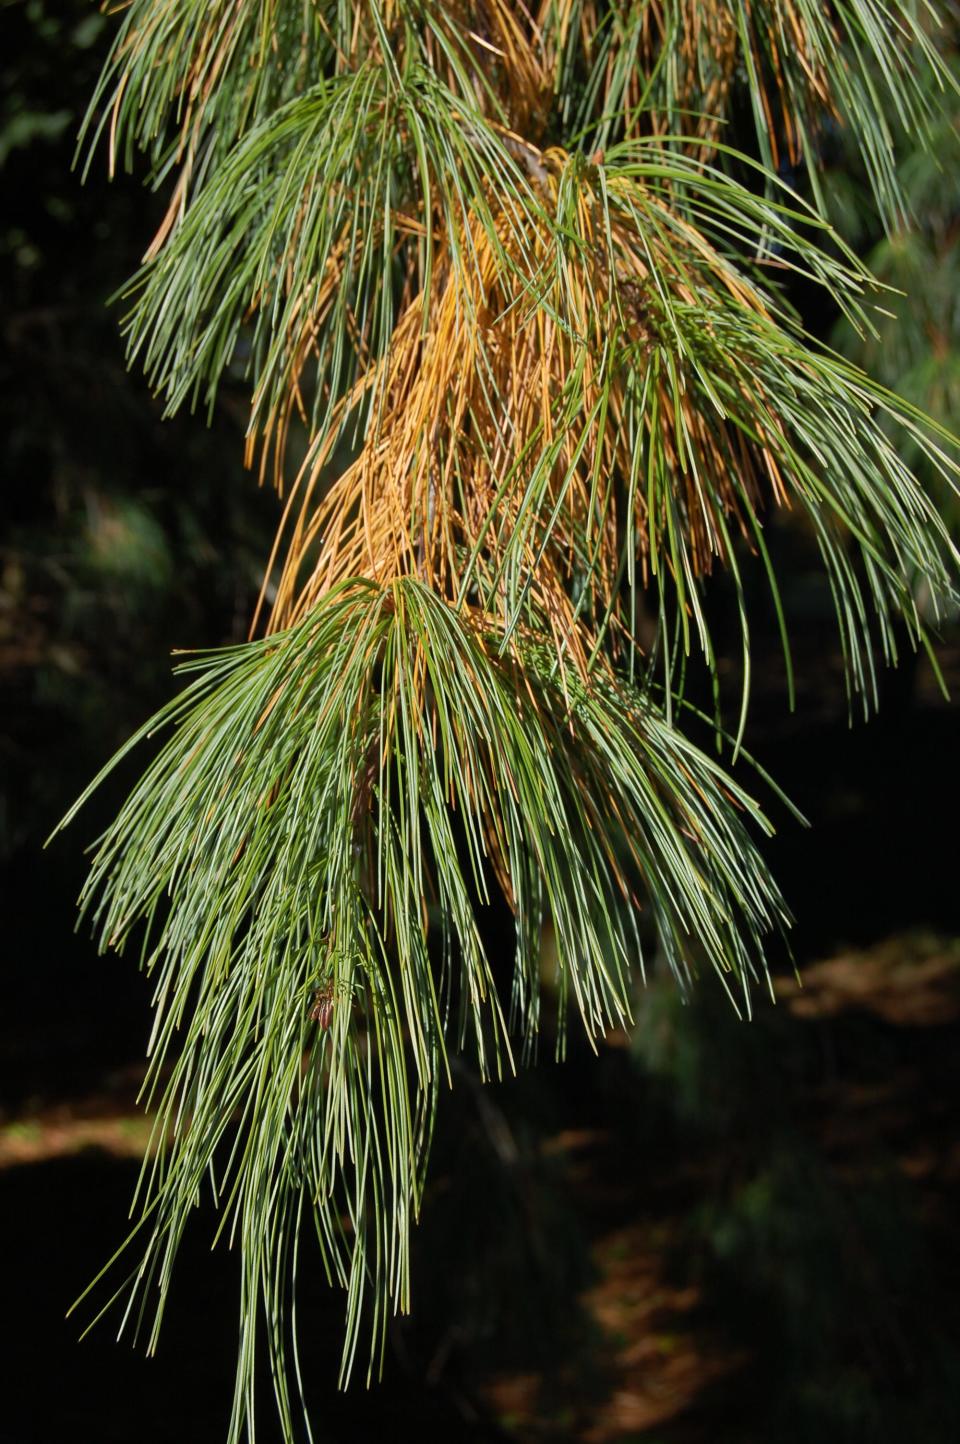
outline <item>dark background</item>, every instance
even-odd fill
[[[960,1437],[957,1084],[960,1080],[960,910],[956,883],[957,719],[924,660],[887,677],[880,718],[850,723],[828,604],[803,540],[780,523],[771,534],[785,570],[798,664],[798,708],[790,716],[775,639],[759,629],[750,746],[814,825],[806,832],[775,802],[771,864],[798,918],[794,946],[804,988],[779,959],[777,1007],[761,1001],[753,1023],[739,1023],[708,979],[687,1005],[659,975],[637,998],[637,1032],[556,1066],[547,1039],[538,1069],[482,1090],[464,1072],[443,1104],[425,1216],[415,1238],[413,1318],[392,1328],[383,1383],[336,1391],[343,1300],[316,1276],[302,1304],[308,1396],[317,1439],[579,1440],[682,1444],[704,1441],[951,1441]],[[73,927],[84,854],[135,773],[128,768],[45,853],[42,841],[86,782],[171,689],[170,651],[244,637],[279,506],[241,467],[245,389],[228,386],[213,424],[187,414],[165,422],[137,372],[127,374],[113,293],[135,269],[164,203],[130,177],[109,184],[99,155],[84,186],[71,164],[77,126],[103,56],[110,25],[85,4],[17,0],[2,5],[0,392],[5,516],[0,551],[0,839],[6,951],[0,1045],[0,1211],[8,1308],[0,1444],[191,1444],[224,1438],[232,1390],[239,1277],[228,1251],[210,1252],[213,1215],[201,1210],[185,1243],[157,1358],[114,1343],[118,1314],[77,1340],[95,1310],[65,1311],[121,1241],[146,1129],[135,1103],[149,1021],[148,988],[131,959],[99,958]],[[960,689],[958,631],[947,625],[939,657],[954,694]],[[854,205],[858,177],[839,155],[836,193]],[[274,1438],[266,1380],[261,1437]],[[721,632],[727,600],[720,584],[712,597]],[[935,237],[949,259],[955,238],[948,224]],[[862,248],[881,243],[857,220]]]

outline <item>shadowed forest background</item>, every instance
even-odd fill
[[[960,1435],[960,1246],[955,1225],[960,1199],[960,898],[957,887],[958,719],[925,658],[885,676],[879,718],[849,720],[826,585],[809,565],[808,541],[780,517],[770,533],[796,618],[797,708],[789,716],[775,621],[755,637],[751,749],[813,826],[806,831],[771,797],[778,832],[766,853],[797,919],[793,943],[802,989],[785,957],[775,958],[778,998],[742,1024],[710,977],[686,1004],[656,968],[635,1001],[635,1033],[611,1036],[597,1058],[575,1040],[566,1066],[554,1066],[548,1025],[537,1070],[480,1089],[465,1071],[443,1103],[424,1218],[414,1237],[414,1315],[392,1326],[382,1384],[336,1391],[343,1299],[315,1272],[303,1299],[308,1394],[318,1439],[572,1440],[648,1444],[953,1441]],[[109,182],[98,159],[83,187],[71,164],[77,127],[105,53],[109,23],[84,4],[4,3],[0,159],[6,200],[0,230],[0,399],[5,511],[0,568],[0,860],[3,870],[6,1004],[0,1024],[0,1209],[15,1330],[7,1346],[0,1444],[191,1444],[223,1437],[235,1362],[237,1281],[228,1250],[209,1251],[215,1216],[197,1214],[155,1360],[114,1343],[110,1318],[78,1344],[84,1317],[64,1312],[120,1241],[147,1127],[135,1104],[149,1022],[149,987],[130,958],[99,957],[73,926],[86,846],[109,818],[134,772],[118,773],[68,834],[43,854],[42,842],[88,779],[171,692],[170,652],[244,639],[279,502],[241,468],[245,387],[226,388],[210,425],[186,414],[164,422],[139,373],[127,374],[113,293],[134,268],[165,207],[132,177]],[[893,242],[872,229],[838,138],[832,184],[838,223],[883,277],[914,290],[899,336],[860,359],[956,429],[960,329],[956,328],[957,163],[919,180],[918,226]],[[719,579],[713,591],[718,641],[729,618],[731,694],[738,688],[735,603]],[[960,634],[947,625],[938,655],[951,696],[960,692]],[[810,328],[848,348],[831,315],[809,315]]]

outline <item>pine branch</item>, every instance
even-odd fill
[[[820,142],[828,122],[849,128],[888,224],[901,205],[889,113],[922,130],[947,72],[912,5],[871,0],[742,4],[649,0],[634,6],[392,3],[279,5],[276,0],[132,0],[90,112],[88,136],[108,132],[112,164],[146,151],[154,184],[173,182],[169,211],[128,294],[128,347],[168,406],[214,402],[225,371],[243,369],[253,389],[248,453],[285,488],[288,439],[301,426],[308,458],[292,486],[265,585],[276,592],[263,638],[183,664],[192,681],[129,745],[161,729],[168,737],[98,846],[82,904],[103,949],[140,941],[157,1008],[147,1092],[158,1118],[138,1197],[144,1254],[129,1281],[126,1319],[155,1342],[180,1237],[207,1181],[242,1258],[243,1320],[231,1439],[252,1428],[257,1319],[262,1316],[284,1437],[293,1438],[300,1371],[291,1317],[303,1232],[312,1221],[327,1275],[347,1293],[343,1380],[368,1346],[375,1369],[389,1316],[410,1306],[409,1235],[422,1199],[434,1119],[452,1053],[465,1051],[485,1079],[533,1055],[541,1028],[542,929],[555,933],[559,1051],[572,1010],[592,1042],[629,1019],[630,975],[655,937],[682,984],[712,968],[747,1014],[767,935],[789,919],[752,836],[770,827],[754,800],[683,736],[682,663],[696,643],[716,679],[706,581],[724,566],[739,598],[744,685],[733,753],[746,733],[750,662],[747,566],[763,566],[788,653],[788,622],[764,529],[771,510],[787,511],[816,539],[833,595],[850,687],[872,697],[877,659],[895,660],[898,628],[925,643],[915,584],[941,609],[952,603],[958,557],[935,507],[888,438],[905,435],[926,471],[956,489],[955,444],[946,431],[807,335],[789,297],[800,281],[865,334],[876,292],[871,276],[823,219]],[[498,893],[515,919],[513,965],[492,954],[485,920]],[[727,144],[725,126],[745,94],[753,111],[753,156]],[[659,689],[635,618],[651,609],[663,667]],[[808,205],[775,172],[803,161],[814,193]]]
[[[513,1068],[514,1037],[526,1055],[535,1049],[541,1010],[541,930],[549,917],[555,934],[560,1052],[571,1005],[591,1040],[629,1017],[628,980],[651,926],[681,982],[703,966],[715,968],[747,1014],[751,984],[763,978],[763,934],[786,925],[788,915],[744,824],[769,825],[749,797],[661,717],[650,700],[612,676],[562,688],[541,645],[519,638],[507,649],[485,615],[456,612],[420,582],[401,579],[386,587],[353,582],[328,591],[299,625],[274,637],[182,664],[198,677],[142,733],[173,732],[97,848],[83,902],[104,946],[123,949],[145,923],[144,968],[155,980],[156,1016],[145,1096],[156,1107],[155,1154],[145,1165],[138,1202],[152,1232],[132,1281],[126,1317],[141,1316],[156,1292],[149,1347],[154,1348],[179,1238],[207,1180],[223,1214],[220,1231],[240,1241],[246,1319],[233,1437],[238,1437],[250,1408],[258,1302],[265,1312],[275,1377],[285,1377],[287,1271],[309,1203],[327,1272],[348,1293],[343,1374],[349,1376],[364,1329],[378,1359],[388,1316],[410,1306],[409,1231],[419,1209],[437,1100],[451,1046],[471,1054],[483,1079]],[[497,885],[516,919],[513,976],[497,979],[482,920]]]

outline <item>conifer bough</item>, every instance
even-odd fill
[[[146,1094],[157,1120],[137,1199],[142,1260],[119,1291],[153,1347],[181,1234],[202,1192],[210,1188],[243,1263],[240,1356],[230,1438],[252,1431],[254,1359],[261,1318],[285,1437],[303,1411],[293,1305],[303,1232],[312,1225],[328,1275],[348,1294],[342,1378],[360,1355],[377,1364],[389,1315],[410,1307],[409,1234],[421,1202],[434,1117],[452,1049],[466,1051],[486,1079],[534,1052],[539,1028],[543,927],[554,930],[560,1049],[571,1007],[591,1040],[630,1018],[630,979],[654,941],[682,982],[712,967],[744,1013],[764,973],[764,937],[789,919],[749,830],[770,831],[754,800],[683,734],[685,659],[696,649],[717,673],[703,593],[712,570],[728,569],[739,601],[744,685],[731,745],[740,750],[750,697],[749,568],[764,574],[789,665],[788,625],[763,527],[770,510],[787,508],[818,544],[833,595],[850,690],[874,697],[876,661],[928,640],[914,599],[919,578],[934,607],[950,603],[957,560],[937,511],[887,438],[895,428],[947,487],[957,482],[953,441],[940,428],[809,337],[789,298],[797,279],[860,330],[883,296],[823,219],[820,138],[839,123],[854,135],[881,214],[901,214],[889,111],[920,134],[935,121],[940,67],[932,11],[897,0],[594,4],[336,4],[315,0],[135,0],[127,7],[86,125],[116,165],[146,151],[154,184],[170,187],[170,208],[126,294],[128,346],[169,408],[214,401],[225,370],[247,375],[252,395],[247,454],[287,495],[251,642],[186,661],[184,689],[123,751],[159,731],[165,742],[98,845],[82,905],[105,949],[139,939],[157,1003]],[[492,954],[485,918],[498,890],[516,921],[513,963]],[[734,150],[728,121],[753,116]],[[291,476],[291,438],[307,459]]]

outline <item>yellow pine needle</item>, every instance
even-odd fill
[[[560,664],[584,669],[593,644],[595,619],[578,615],[570,593],[584,537],[593,550],[593,586],[606,607],[614,604],[622,540],[616,522],[615,487],[631,468],[623,375],[599,364],[615,316],[620,345],[652,350],[675,342],[657,333],[655,274],[675,302],[692,303],[705,282],[760,318],[767,314],[759,294],[714,251],[694,227],[671,218],[674,241],[668,250],[654,228],[643,238],[614,214],[609,219],[613,272],[597,187],[581,175],[575,211],[580,246],[558,266],[556,237],[546,225],[525,239],[525,263],[542,277],[535,285],[522,281],[515,236],[505,216],[495,241],[477,217],[461,247],[475,258],[470,266],[457,266],[440,243],[429,291],[414,293],[399,319],[386,357],[363,373],[338,410],[343,419],[372,394],[371,423],[358,457],[333,481],[327,476],[337,427],[316,438],[288,499],[273,561],[282,558],[269,628],[278,629],[295,622],[346,577],[363,576],[387,585],[396,576],[415,575],[449,598],[460,595],[470,560],[491,578],[522,531],[521,566],[530,601],[549,629]],[[726,556],[727,532],[716,514],[717,504],[749,534],[727,471],[735,455],[740,486],[753,507],[762,504],[761,475],[774,502],[786,500],[777,461],[762,444],[765,429],[773,441],[780,429],[756,379],[749,403],[761,422],[756,454],[729,427],[725,446],[718,446],[716,409],[684,387],[678,394],[661,368],[656,406],[646,415],[647,445],[657,448],[674,478],[693,574],[705,573]],[[663,497],[654,515],[638,487],[633,522],[641,566],[647,575],[651,533],[666,527]],[[534,153],[548,212],[573,161],[562,150]],[[554,516],[551,530],[530,523],[523,501],[537,460],[553,455],[539,516]],[[653,207],[662,205],[636,181],[612,176],[608,193]],[[571,424],[560,422],[565,386],[579,364],[583,402]],[[266,437],[281,458],[290,406],[266,426]],[[299,349],[305,357],[318,321],[304,316]],[[503,609],[507,604],[504,578],[486,604]],[[606,386],[607,425],[598,423]]]

